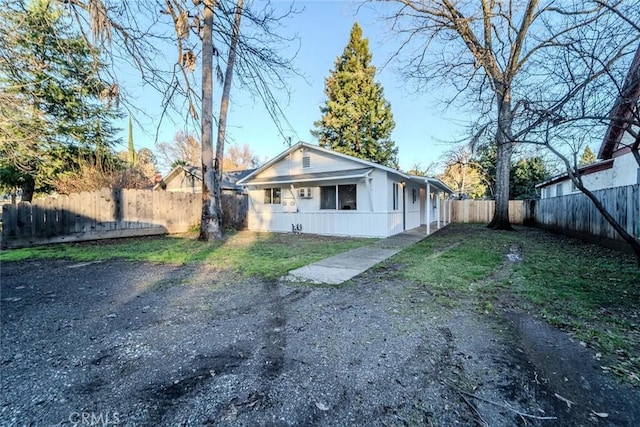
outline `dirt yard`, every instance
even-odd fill
[[[371,270],[344,287],[321,287],[237,279],[201,266],[180,267],[116,261],[89,263],[62,261],[5,262],[1,268],[1,425],[159,425],[202,426],[306,425],[547,426],[640,426],[640,392],[603,373],[590,350],[523,313],[509,310],[487,316],[463,301],[453,310],[430,302],[428,294],[413,291],[400,281],[387,279],[384,269]]]

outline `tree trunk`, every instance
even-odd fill
[[[218,198],[216,202],[218,206],[221,206],[221,192],[220,183],[222,178],[224,151],[226,128],[229,104],[229,99],[237,46],[239,35],[240,22],[242,16],[243,0],[237,0],[234,19],[234,24],[232,30],[232,37],[228,57],[227,66],[225,72],[218,124],[218,129],[215,161],[216,169],[216,182],[217,186],[215,190],[216,197]],[[222,218],[223,212],[220,213]]]
[[[578,189],[590,199],[596,208],[602,215],[608,223],[612,226],[625,242],[629,244],[635,254],[638,266],[640,267],[640,242],[627,232],[606,209],[597,197],[580,183],[572,179]]]
[[[514,143],[511,139],[511,133],[513,118],[509,102],[505,100],[506,96],[499,102],[498,109],[498,124],[496,133],[497,155],[496,173],[495,194],[495,208],[494,215],[487,227],[497,230],[506,230],[513,231],[509,218],[509,188],[511,165],[511,160]]]
[[[220,187],[213,163],[213,122],[212,118],[213,90],[213,16],[214,0],[204,0],[204,14],[202,66],[202,175],[202,213],[199,240],[208,241],[222,238],[220,206],[218,194]]]
[[[25,181],[21,188],[22,189],[21,200],[23,202],[31,202],[34,194],[35,188],[35,182],[34,180],[30,175]]]
[[[513,122],[513,116],[510,103],[502,99],[498,105],[498,128],[496,131],[496,144],[498,148],[498,155],[496,165],[496,184],[495,193],[496,207],[491,221],[487,227],[496,230],[506,230],[513,231],[509,217],[509,177],[511,173],[511,155],[513,152],[513,142],[511,139],[511,126]]]

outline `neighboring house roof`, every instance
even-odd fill
[[[178,165],[171,170],[163,180],[154,186],[154,190],[160,188],[162,184],[167,182],[174,178],[181,173],[185,173],[192,176],[202,182],[202,171],[201,167],[185,165]],[[223,172],[221,180],[221,188],[224,190],[242,190],[237,184],[239,180],[255,170],[256,169],[246,169],[246,170]]]
[[[394,174],[402,178],[416,182],[427,183],[447,193],[453,193],[453,190],[439,180],[434,178],[410,175],[395,169],[318,146],[307,143],[301,141],[287,149],[260,167],[239,180],[237,184],[244,185],[285,184],[299,182],[308,182],[328,180],[339,178],[357,178],[367,176],[374,168]],[[301,148],[307,148],[356,162],[362,164],[364,168],[345,170],[292,175],[272,177],[261,179],[256,178],[259,174],[284,158],[291,152]]]
[[[639,45],[625,80],[621,93],[617,98],[610,115],[612,119],[598,154],[598,159],[611,159],[614,153],[621,148],[619,145],[627,127],[631,125],[634,109],[638,108],[638,100],[640,96],[640,45]]]

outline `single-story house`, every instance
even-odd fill
[[[439,180],[434,178],[413,176],[394,169],[304,142],[299,142],[238,181],[238,185],[244,186],[249,197],[248,229],[253,231],[298,232],[325,235],[364,237],[386,237],[425,225],[429,234],[432,221],[438,226],[448,218],[441,201],[445,195],[451,194],[452,190]]]
[[[162,190],[176,192],[202,193],[202,171],[201,167],[182,165],[178,165],[171,170],[164,178],[153,187],[154,190]],[[248,169],[246,170],[223,172],[221,182],[222,194],[242,194],[243,188],[237,185],[238,180],[239,180],[255,170],[256,169]]]
[[[606,133],[598,153],[598,161],[578,168],[579,173],[586,188],[592,191],[636,184],[640,184],[640,166],[634,157],[632,149],[635,140],[628,130],[631,125],[636,134],[640,131],[639,125],[633,123],[634,112],[637,113],[638,101],[640,94],[640,46],[639,46],[628,73],[623,90],[623,95],[618,97],[610,114],[613,118],[610,122]],[[579,192],[567,174],[563,173],[535,186],[541,190],[541,198],[549,198]],[[635,147],[636,152],[639,147]]]

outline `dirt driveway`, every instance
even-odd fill
[[[388,280],[383,269],[371,270],[344,287],[330,288],[236,279],[201,266],[178,267],[116,261],[86,264],[63,261],[4,263],[1,270],[2,371],[0,425],[177,425],[186,426],[241,425],[368,425],[498,426],[535,425],[564,426],[591,425],[640,426],[640,392],[603,375],[591,353],[563,333],[554,331],[521,313],[481,314],[463,302],[457,309],[446,309],[429,302],[429,296],[411,291],[403,282]]]

